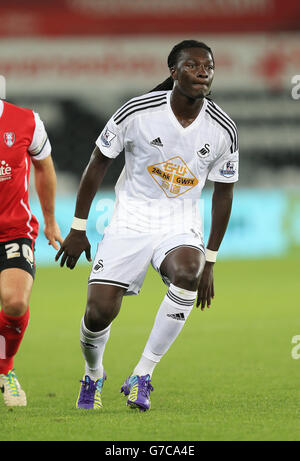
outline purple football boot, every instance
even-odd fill
[[[84,409],[88,410],[92,409],[96,410],[102,408],[101,394],[104,382],[106,379],[106,375],[105,370],[103,377],[98,379],[99,380],[94,381],[87,375],[85,375],[84,379],[80,381],[81,383],[81,387],[78,399],[77,400],[76,407],[80,409]]]
[[[123,392],[125,396],[128,396],[127,405],[133,408],[139,408],[140,411],[144,411],[149,410],[151,405],[150,400],[150,392],[154,390],[151,384],[150,376],[148,373],[147,375],[141,376],[134,375],[127,378],[121,388],[120,392]]]

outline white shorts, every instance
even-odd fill
[[[166,256],[172,251],[182,246],[188,246],[204,252],[203,241],[201,234],[192,230],[190,233],[179,234],[170,236],[170,233],[166,234],[147,234],[139,233],[135,231],[127,232],[125,237],[105,231],[102,241],[98,245],[88,283],[91,284],[108,284],[117,286],[127,289],[125,295],[137,295],[141,288],[150,263],[157,272],[160,273],[160,266]],[[163,281],[168,285],[170,284],[166,277],[162,277]]]

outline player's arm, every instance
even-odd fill
[[[31,159],[34,166],[35,185],[43,213],[44,221],[44,232],[49,244],[58,251],[59,246],[56,242],[62,243],[62,239],[59,227],[55,218],[55,207],[56,185],[56,174],[51,156],[50,155],[41,160]]]
[[[228,183],[214,182],[214,190],[212,200],[211,227],[207,247],[207,248],[213,251],[218,251],[226,231],[228,224],[231,212],[233,196],[233,191],[234,183]],[[206,303],[209,308],[210,307],[212,298],[214,297],[213,262],[206,262],[201,278],[198,289],[197,307],[201,306],[201,310],[204,310]]]
[[[82,220],[87,220],[92,202],[98,189],[101,184],[107,170],[112,161],[112,159],[102,154],[99,148],[96,146],[92,154],[89,162],[82,176],[77,195],[75,214],[75,218]],[[91,262],[90,248],[90,244],[87,238],[85,230],[79,230],[71,228],[69,233],[62,245],[55,258],[56,262],[62,256],[60,263],[61,268],[66,262],[66,266],[73,270],[82,252],[85,251],[86,257]]]

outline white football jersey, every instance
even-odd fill
[[[115,158],[125,149],[125,165],[116,185],[116,203],[111,225],[145,232],[164,231],[182,232],[182,226],[200,231],[201,221],[199,203],[202,189],[207,179],[218,182],[236,182],[238,178],[238,137],[235,124],[227,114],[211,100],[204,99],[203,105],[196,119],[186,129],[180,124],[173,112],[170,103],[171,91],[161,91],[146,94],[132,99],[121,107],[110,119],[95,143],[104,155],[110,158]]]

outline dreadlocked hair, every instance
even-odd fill
[[[173,68],[177,64],[179,56],[182,50],[190,48],[200,48],[204,49],[210,53],[214,63],[214,57],[211,49],[205,43],[194,40],[184,40],[173,47],[168,57],[167,62],[169,69]],[[167,91],[173,89],[173,80],[171,76],[170,76],[162,82],[149,92],[160,91]]]

